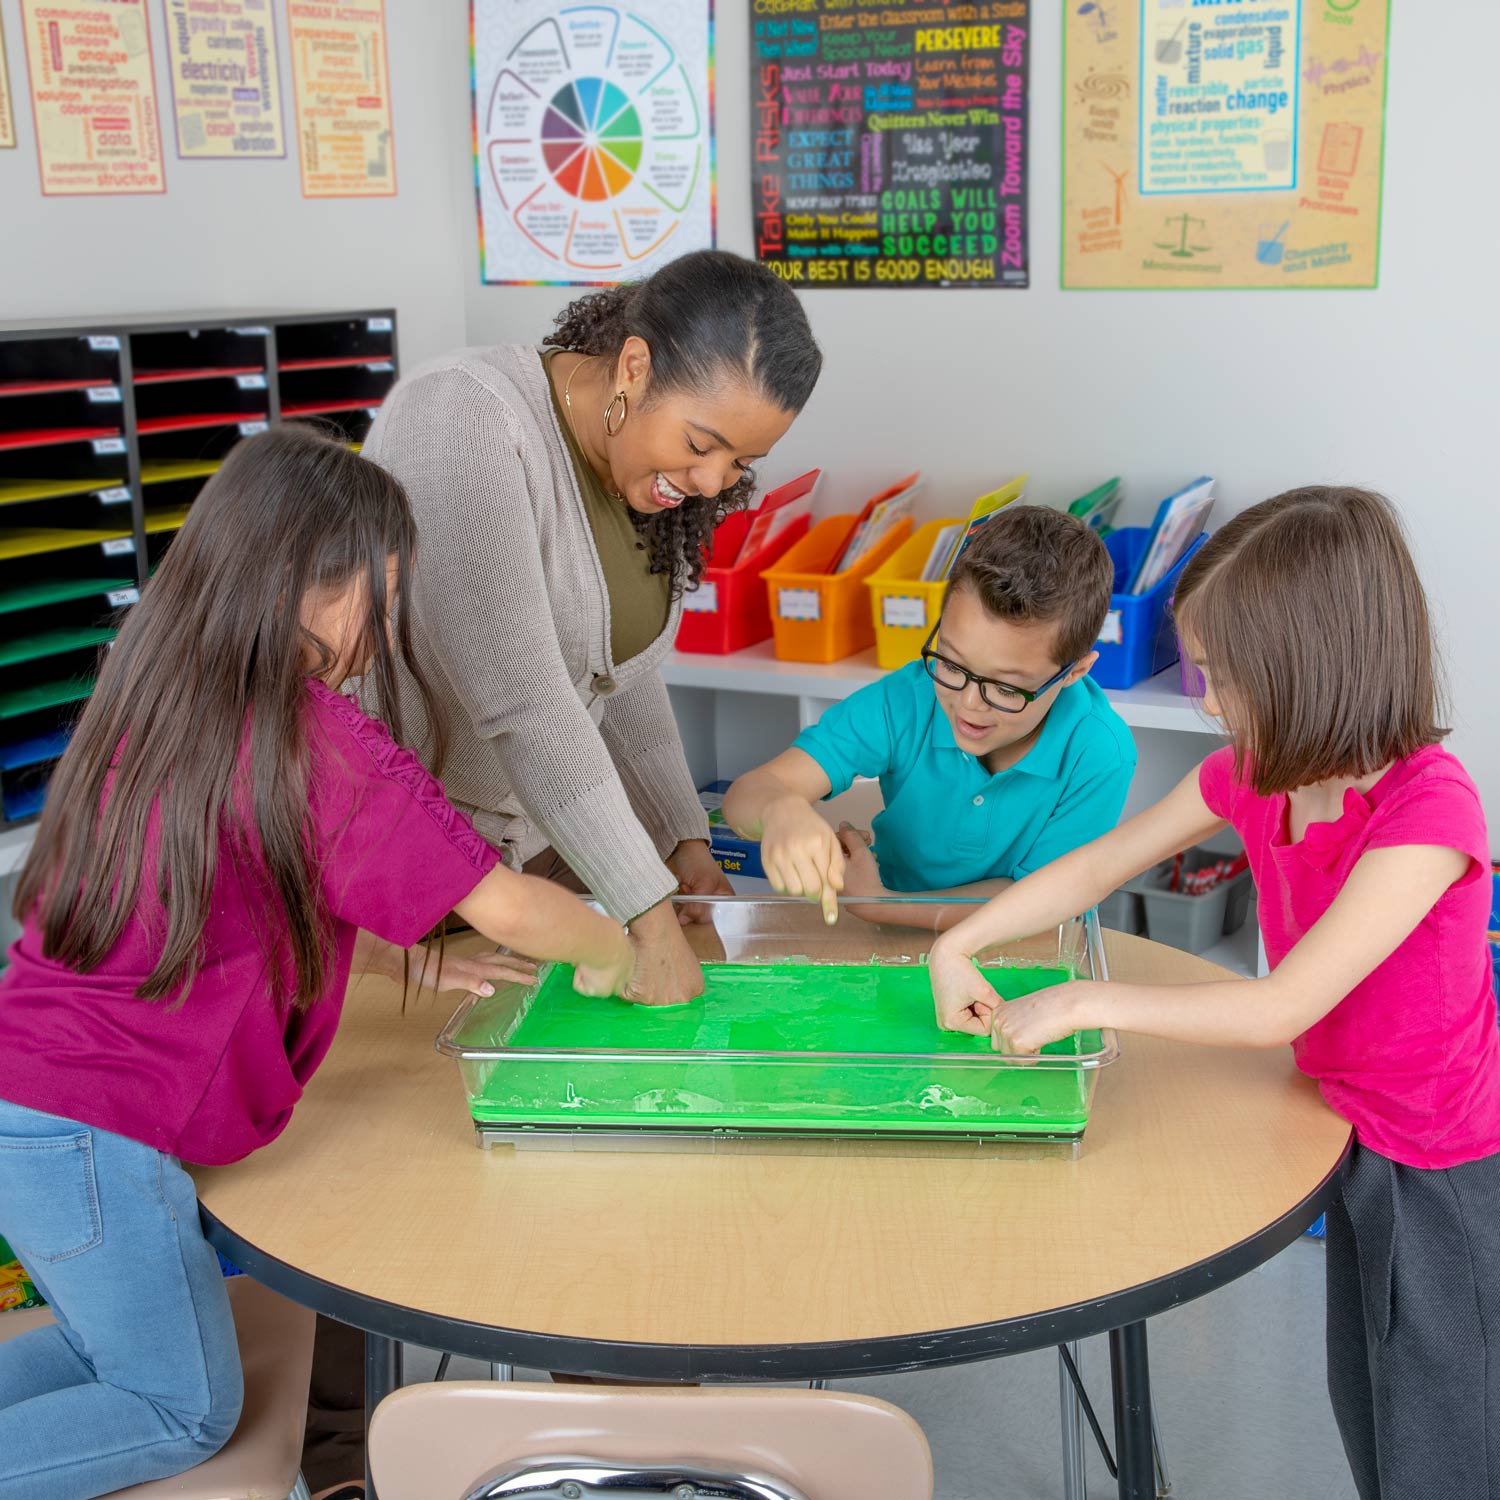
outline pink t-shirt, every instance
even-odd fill
[[[1264,797],[1234,778],[1232,751],[1226,748],[1209,757],[1200,768],[1200,788],[1209,809],[1228,820],[1244,841],[1257,887],[1260,921],[1270,966],[1274,969],[1333,903],[1357,861],[1369,849],[1417,845],[1447,846],[1470,856],[1470,867],[1391,956],[1292,1044],[1298,1068],[1318,1081],[1327,1103],[1353,1125],[1361,1144],[1399,1163],[1424,1168],[1447,1168],[1500,1151],[1500,1036],[1486,934],[1490,908],[1490,857],[1486,826],[1478,792],[1460,763],[1441,747],[1430,746],[1394,764],[1368,794],[1346,791],[1343,814],[1334,822],[1311,825],[1299,843],[1288,843],[1288,796]]]
[[[28,921],[0,978],[0,1099],[134,1138],[190,1162],[215,1165],[235,1161],[277,1137],[328,1049],[338,1025],[358,928],[405,947],[419,940],[497,864],[497,855],[450,804],[414,755],[394,743],[385,729],[332,689],[310,680],[307,721],[314,852],[333,925],[333,962],[322,997],[303,1012],[270,997],[259,933],[270,918],[255,868],[233,858],[223,844],[204,936],[202,968],[188,993],[149,1003],[135,996],[160,951],[157,897],[143,897],[108,957],[91,973],[81,974],[44,958],[39,930]],[[154,869],[157,829],[152,817],[146,869]]]

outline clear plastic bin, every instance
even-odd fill
[[[439,1050],[457,1059],[468,1106],[482,1142],[650,1149],[666,1138],[776,1137],[1079,1143],[1087,1126],[1098,1070],[1118,1057],[1118,1041],[1110,1030],[1076,1035],[1031,1058],[997,1054],[988,1039],[938,1031],[924,967],[933,934],[912,928],[867,923],[847,910],[830,929],[816,907],[794,898],[717,898],[696,903],[711,920],[684,929],[709,977],[709,995],[684,1007],[644,1007],[572,996],[566,970],[544,969],[534,985],[501,985],[491,998],[466,998],[438,1039]],[[1108,978],[1097,917],[1092,912],[1048,934],[984,954],[980,967],[1002,992],[1025,993],[1071,977]],[[975,906],[930,898],[906,898],[906,906]]]

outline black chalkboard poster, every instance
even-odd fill
[[[1028,132],[1030,0],[991,0],[935,5],[928,0],[752,0],[752,174],[757,255],[796,287],[1025,287],[1028,283]]]

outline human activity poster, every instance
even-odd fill
[[[15,148],[16,142],[13,108],[5,46],[3,26],[3,18],[0,18],[0,149]]]
[[[302,192],[306,198],[368,197],[395,196],[397,189],[383,0],[341,0],[335,5],[316,0],[288,0],[289,44],[291,51]]]
[[[186,159],[231,159],[280,158],[286,156],[275,31],[270,0],[163,0],[178,155]]]
[[[555,0],[470,0],[473,148],[482,282],[497,284],[605,285],[643,277],[665,261],[715,243],[712,17],[711,0],[630,0],[625,4],[560,4]]]
[[[158,104],[145,0],[20,0],[43,195],[161,194],[165,191]]]
[[[1390,0],[1068,0],[1065,13],[1062,283],[1066,288],[1371,288],[1378,281]]]
[[[933,6],[926,0],[751,0],[753,209],[758,258],[796,287],[1026,287],[1029,273],[1028,216],[1030,0],[986,0]]]

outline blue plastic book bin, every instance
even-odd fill
[[[1178,659],[1179,649],[1169,607],[1178,580],[1189,559],[1207,539],[1206,533],[1197,538],[1174,567],[1153,589],[1142,595],[1112,592],[1110,610],[1096,647],[1100,657],[1090,672],[1102,688],[1127,688],[1166,669]],[[1104,541],[1115,567],[1115,584],[1117,591],[1129,582],[1148,545],[1152,529],[1147,526],[1115,530]]]

